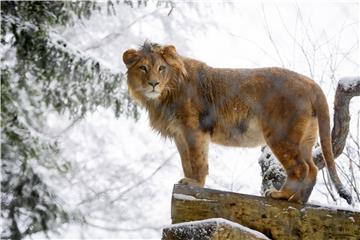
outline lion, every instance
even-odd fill
[[[174,140],[180,155],[184,176],[178,183],[203,186],[208,172],[208,147],[210,142],[226,146],[251,147],[267,144],[282,165],[288,177],[280,190],[270,189],[264,195],[274,199],[284,199],[292,202],[305,203],[309,198],[315,184],[318,170],[312,159],[312,149],[317,140],[318,131],[323,154],[331,178],[340,196],[350,204],[352,200],[350,195],[343,186],[336,171],[331,141],[329,112],[326,98],[319,85],[307,77],[286,69],[277,67],[249,69],[214,68],[200,61],[179,55],[174,46],[146,42],[138,49],[129,49],[123,53],[123,60],[127,68],[127,80],[129,92],[133,99],[140,103],[148,112],[151,126],[163,136]]]

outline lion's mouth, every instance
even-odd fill
[[[156,89],[152,89],[151,91],[145,93],[145,96],[150,99],[154,99],[159,97],[160,95],[160,93],[156,91],[154,90]]]

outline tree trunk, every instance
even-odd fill
[[[224,218],[260,232],[272,239],[284,239],[288,240],[297,239],[353,239],[355,240],[360,238],[360,213],[356,212],[307,204],[303,205],[280,200],[267,199],[262,197],[248,195],[209,189],[183,185],[175,185],[173,190],[171,215],[173,223],[177,223],[214,218]]]

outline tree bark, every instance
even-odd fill
[[[349,83],[349,78],[344,78],[339,81],[335,95],[334,108],[334,113],[333,124],[334,124],[331,135],[332,139],[332,146],[335,159],[336,158],[341,155],[345,146],[346,140],[349,130],[350,119],[349,108],[349,104],[351,99],[356,96],[360,96],[360,77],[354,77],[352,83]],[[319,169],[325,167],[324,159],[320,151],[314,151],[318,154],[314,154],[313,158],[316,164]]]
[[[332,139],[332,146],[335,159],[341,154],[345,146],[349,128],[350,119],[349,108],[350,100],[356,96],[360,96],[360,77],[349,77],[340,79],[336,91],[334,103],[334,116],[333,120],[334,124],[331,135]],[[264,193],[267,189],[272,188],[280,189],[286,179],[286,175],[282,167],[279,162],[267,146],[262,149],[262,153],[259,159],[259,165],[260,163],[263,178],[261,192]],[[313,152],[313,159],[319,170],[325,167],[325,162],[319,145]]]
[[[309,239],[313,240],[320,239],[359,239],[360,235],[360,213],[345,210],[330,208],[308,204],[302,205],[280,200],[267,199],[262,197],[248,195],[209,189],[183,185],[175,185],[173,190],[171,215],[173,223],[177,223],[214,218],[224,218],[260,232],[272,239],[284,239],[288,240],[297,239]]]

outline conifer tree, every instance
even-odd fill
[[[94,10],[101,10],[100,6],[90,1],[75,2],[57,1],[42,2],[1,1],[1,163],[2,169],[1,192],[1,216],[3,223],[1,238],[8,239],[19,239],[36,232],[53,229],[60,224],[70,220],[79,218],[62,207],[61,201],[47,185],[39,169],[47,169],[52,168],[61,171],[66,171],[68,167],[67,163],[57,158],[58,149],[56,141],[44,135],[42,131],[47,111],[56,111],[61,114],[66,114],[73,119],[78,119],[100,106],[113,109],[116,116],[126,114],[137,118],[137,109],[131,102],[123,86],[124,82],[124,75],[105,68],[100,62],[83,54],[63,40],[53,29],[57,26],[71,24],[72,20],[78,18],[89,18]],[[112,5],[110,1],[108,7]]]

